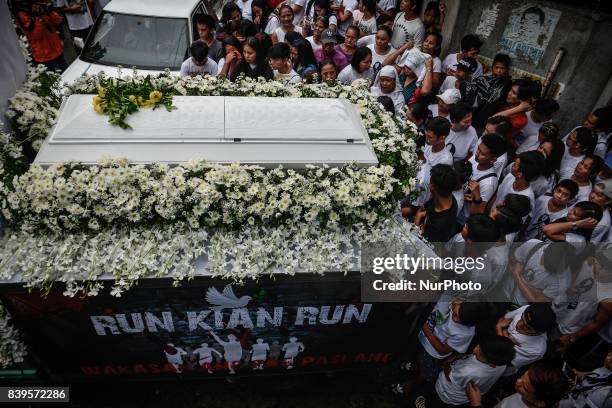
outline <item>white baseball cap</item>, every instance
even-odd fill
[[[451,88],[453,89],[449,89],[445,90],[442,94],[437,95],[437,98],[439,98],[446,104],[454,104],[460,101],[461,99],[461,95],[459,90],[455,88]]]

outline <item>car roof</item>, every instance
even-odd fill
[[[165,0],[113,0],[104,7],[105,11],[128,14],[163,17],[171,17],[188,18],[200,0],[175,0],[171,1]]]

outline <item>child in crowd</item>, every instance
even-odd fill
[[[493,218],[499,227],[502,236],[507,244],[511,244],[514,242],[516,234],[519,232],[523,225],[523,221],[530,212],[531,208],[530,202],[527,196],[516,194],[507,194],[503,202],[492,210],[490,214],[491,218]]]
[[[553,222],[547,225],[543,226],[543,232],[545,236],[545,240],[560,242],[564,241],[566,242],[575,243],[578,249],[582,249],[585,242],[589,242],[594,228],[601,219],[603,215],[600,205],[587,201],[581,201],[576,204],[568,211],[568,215]]]
[[[279,42],[271,47],[268,52],[268,56],[272,70],[273,68],[274,79],[281,81],[287,82],[298,83],[302,81],[298,73],[294,71],[291,62],[291,51],[289,46],[283,42]]]
[[[571,132],[565,139],[566,146],[560,167],[560,179],[570,178],[573,173],[576,166],[587,154],[592,154],[595,147],[592,131],[584,127],[578,127]]]
[[[462,38],[460,43],[461,47],[461,52],[454,54],[450,54],[442,61],[442,74],[450,76],[454,76],[456,72],[455,69],[458,62],[466,58],[470,58],[475,59],[478,54],[483,43],[475,34],[469,34]],[[477,78],[483,75],[483,69],[481,63],[476,61],[476,68],[473,72],[472,78]]]
[[[432,198],[424,204],[423,208],[418,211],[415,218],[415,224],[420,226],[424,237],[430,242],[446,242],[454,235],[457,212],[457,204],[452,193],[458,181],[458,177],[452,166],[447,164],[437,164],[431,168],[430,175],[429,190]]]
[[[465,104],[458,102],[450,110],[451,130],[446,140],[446,146],[453,155],[454,161],[464,160],[469,157],[476,150],[476,146],[478,139],[475,129],[471,125],[472,115],[471,108]]]
[[[477,63],[475,59],[467,57],[457,63],[454,71],[455,75],[453,76],[450,75],[446,77],[441,86],[439,91],[442,93],[449,89],[456,89],[460,90],[464,82],[469,82],[471,79],[474,72],[477,68]]]
[[[600,157],[590,154],[586,154],[576,165],[573,173],[570,178],[573,181],[578,185],[579,190],[572,204],[576,202],[588,200],[589,195],[592,189],[592,181],[603,167],[603,161]]]
[[[537,198],[524,234],[524,240],[536,239],[540,240],[544,239],[543,226],[567,215],[569,202],[572,201],[578,192],[578,185],[571,180],[566,179],[559,182],[555,187],[551,196],[543,195]]]
[[[208,75],[217,76],[218,68],[217,64],[215,61],[208,57],[208,47],[203,40],[195,40],[190,47],[190,53],[191,57],[184,61],[181,66],[180,71],[180,76]]]
[[[544,165],[544,158],[540,152],[534,151],[522,153],[517,157],[511,167],[510,174],[505,177],[503,181],[499,186],[493,207],[497,206],[505,199],[506,195],[511,193],[524,195],[528,197],[532,208],[534,207],[535,199],[534,193],[530,186],[530,182],[536,179],[540,174]]]
[[[535,134],[527,136],[518,147],[516,150],[516,155],[526,151],[537,150],[538,146],[546,139],[559,139],[559,126],[552,122],[545,122],[539,126]]]

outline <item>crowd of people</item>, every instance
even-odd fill
[[[237,0],[225,5],[219,23],[212,16],[198,15],[194,23],[200,38],[190,45],[190,57],[183,62],[179,75],[219,75],[234,81],[241,76],[310,83],[338,81],[347,84],[366,79],[380,103],[402,123],[417,130],[420,165],[418,193],[407,197],[398,205],[402,216],[417,224],[427,241],[443,243],[450,254],[462,243],[488,243],[486,276],[479,276],[484,293],[502,293],[508,301],[501,303],[473,302],[444,293],[419,334],[417,359],[402,365],[410,381],[393,385],[393,390],[424,406],[569,407],[612,407],[612,246],[610,207],[612,203],[612,106],[602,107],[590,112],[582,123],[564,131],[554,120],[561,106],[553,99],[543,96],[541,83],[529,77],[511,78],[512,58],[498,53],[486,69],[477,57],[483,42],[473,33],[462,38],[459,51],[440,56],[445,5],[430,1],[422,11],[422,0]],[[45,14],[36,8],[33,14],[22,10],[17,15],[17,26],[30,40],[34,61],[55,69],[65,69],[60,39],[52,36],[42,48],[37,40],[43,31],[56,32],[63,17],[55,11]],[[82,36],[91,23],[71,1],[63,0],[56,4],[68,20],[71,33]],[[591,291],[591,301],[580,302],[570,296]],[[559,278],[560,270],[568,273],[566,282]]]

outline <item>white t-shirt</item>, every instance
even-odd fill
[[[487,202],[492,198],[496,191],[498,184],[498,180],[497,176],[490,176],[478,181],[481,198],[483,202]],[[479,170],[476,162],[473,157],[469,161],[472,167],[472,175],[470,180],[478,180],[491,173],[495,173],[494,167],[484,170]],[[458,223],[463,224],[466,222],[470,215],[470,211],[471,203],[465,201],[460,215],[457,220]]]
[[[68,25],[70,30],[80,30],[88,28],[93,25],[93,21],[90,14],[88,6],[86,1],[82,1],[81,12],[77,13],[64,13],[67,19]],[[76,4],[78,1],[70,0],[57,0],[56,6],[61,8],[62,7],[70,7]]]
[[[574,173],[575,168],[578,163],[584,159],[584,155],[577,156],[573,156],[569,153],[569,149],[566,145],[565,150],[560,166],[560,180],[569,179]]]
[[[288,5],[291,6],[296,5],[301,6],[300,12],[294,13],[293,25],[299,26],[302,22],[303,17],[304,17],[307,0],[289,0]]]
[[[609,212],[606,208],[603,212],[603,215],[601,219],[597,224],[594,229],[590,241],[592,243],[599,243],[604,242],[611,225],[611,217]]]
[[[376,33],[377,29],[376,18],[374,17],[369,18],[371,19],[366,20],[365,18],[361,18],[358,23],[357,25],[361,32],[365,33],[365,35],[374,34]]]
[[[459,132],[454,131],[451,127],[450,132],[445,141],[447,149],[452,150],[450,145],[454,146],[454,151],[453,156],[454,160],[462,160],[467,157],[476,150],[478,138],[476,130],[471,126],[464,130]]]
[[[530,181],[530,186],[532,189],[536,198],[551,192],[554,188],[556,179],[557,178],[552,175],[548,178],[541,174],[540,176],[531,182]]]
[[[430,178],[430,172],[432,167],[438,164],[442,164],[453,165],[453,158],[449,151],[446,148],[434,153],[431,145],[426,145],[423,152],[425,160],[420,169],[417,176],[417,180],[420,180],[419,187],[423,188],[424,190],[417,200],[417,205],[422,205],[429,200],[430,196],[428,187]]]
[[[610,136],[612,136],[612,133],[606,133],[602,131],[596,133],[597,137],[597,139],[596,146],[594,150],[594,154],[602,158],[605,158],[607,151],[607,141]]]
[[[504,375],[512,375],[520,368],[542,358],[546,352],[547,344],[547,334],[543,333],[535,336],[522,334],[517,331],[516,326],[518,322],[529,305],[526,305],[506,314],[504,317],[513,319],[508,328],[509,337],[517,344],[514,346],[515,352],[515,357],[512,361],[511,366],[508,366]]]
[[[353,19],[352,14],[358,7],[358,2],[355,0],[342,0],[342,4],[344,7],[344,13],[351,13],[351,16],[344,22],[338,21],[337,31],[340,36],[345,36],[347,30],[349,26],[353,25]]]
[[[605,367],[601,367],[588,374],[582,378],[578,379],[576,383],[566,398],[560,401],[559,408],[581,408],[585,407],[594,408],[610,408],[612,400],[610,394],[612,391],[612,385],[601,379],[610,378],[612,372]],[[575,397],[572,390],[582,390],[582,392],[578,392]]]
[[[285,42],[284,41],[286,32],[284,31],[283,30],[281,26],[279,25],[274,31],[273,33],[276,34],[277,39],[279,43]],[[294,28],[296,28],[295,25]]]
[[[201,75],[207,75],[216,76],[218,72],[218,66],[216,62],[211,58],[207,58],[206,63],[202,65],[198,65],[194,64],[193,59],[190,57],[181,64],[180,72],[180,76]]]
[[[457,352],[461,354],[466,352],[475,334],[475,327],[471,326],[466,326],[456,322],[452,318],[452,303],[448,302],[438,302],[432,311],[428,319],[427,323],[433,331],[433,334],[442,342]],[[418,337],[421,344],[429,355],[437,359],[443,359],[451,355],[452,352],[442,355],[436,350],[422,331],[420,331]]]
[[[535,150],[538,148],[540,143],[538,134],[534,135],[527,136],[527,137],[518,147],[516,150],[517,155],[523,152]]]
[[[452,76],[447,76],[443,82],[440,87],[439,92],[441,94],[447,90],[449,89],[453,89],[457,88],[456,85],[456,81],[457,81],[456,77]]]
[[[274,33],[276,29],[280,27],[280,21],[278,17],[275,13],[270,13],[268,17],[268,20],[265,27],[264,32],[270,36]]]
[[[448,70],[456,70],[456,64],[458,63],[457,54],[450,54],[443,60],[442,65],[442,72],[448,74]],[[477,78],[483,75],[483,68],[481,63],[476,59],[477,67],[471,77],[472,80]]]
[[[534,208],[531,213],[531,218],[528,226],[525,232],[525,237],[527,240],[535,238],[540,240],[544,239],[543,226],[548,224],[558,219],[566,216],[568,212],[567,208],[554,212],[550,212],[548,205],[552,197],[548,196],[541,196],[536,199]]]
[[[584,201],[588,201],[588,198],[592,190],[592,186],[589,182],[589,184],[582,186],[578,185],[578,192],[576,196],[570,201],[570,205],[574,205],[579,202]]]
[[[536,135],[538,135],[540,129],[544,122],[535,122],[532,118],[532,111],[528,111],[527,113],[526,111],[527,122],[526,126],[521,130],[521,134],[522,133],[524,137],[530,137]]]
[[[367,70],[362,73],[357,72],[353,67],[349,64],[340,71],[337,78],[339,82],[349,85],[353,82],[358,79],[362,79],[373,80],[373,74],[374,76],[373,70],[371,67]]]
[[[421,64],[416,70],[415,72],[414,72],[417,77],[417,86],[421,86],[424,79],[426,73],[425,64]],[[441,59],[435,56],[433,58],[433,63],[432,72],[435,73],[441,73]]]
[[[439,397],[444,403],[454,405],[461,405],[469,403],[466,393],[466,386],[471,380],[479,387],[482,394],[487,393],[503,374],[505,367],[501,366],[491,367],[490,365],[480,362],[473,354],[461,359],[456,360],[450,363],[450,372],[448,380],[444,372],[440,372],[435,385],[435,389]]]
[[[498,189],[497,193],[497,197],[493,208],[498,206],[502,202],[508,194],[516,194],[523,195],[529,198],[530,204],[530,208],[534,208],[535,198],[533,191],[529,185],[525,190],[518,191],[514,189],[513,184],[516,179],[512,174],[508,174],[503,180]]]
[[[384,54],[378,54],[375,49],[375,44],[371,44],[366,46],[372,51],[372,66],[373,66],[378,62],[383,63],[383,62],[389,54],[393,53],[396,49],[391,46],[390,45],[388,52]]]
[[[517,393],[515,393],[499,402],[494,408],[529,408],[523,401],[521,395]]]
[[[316,44],[313,37],[314,36],[310,36],[305,39],[308,41],[309,41],[312,47],[313,51],[314,51],[317,49],[322,48],[322,44]]]
[[[485,251],[486,256],[484,261],[485,267],[482,269],[474,268],[464,273],[463,281],[470,280],[481,283],[482,287],[481,294],[485,294],[493,289],[499,284],[501,283],[503,277],[507,270],[509,259],[509,252],[511,245],[507,243],[502,244],[497,244]]]
[[[276,70],[273,71],[273,76],[274,80],[283,82],[297,83],[301,82],[301,78],[293,69],[287,74],[282,74],[280,73]]]
[[[242,13],[242,18],[245,19],[252,21],[252,0],[235,0],[235,4],[239,7]]]
[[[370,34],[372,35],[367,35],[362,37],[358,39],[357,44],[358,47],[363,46],[368,46],[374,44],[375,44],[375,34]]]
[[[453,191],[452,193],[455,200],[457,204],[457,217],[458,215],[458,218],[462,211],[465,202],[463,188],[461,188],[461,189]]]
[[[410,40],[414,40],[414,46],[419,49],[424,39],[425,32],[425,28],[420,18],[416,18],[409,21],[404,18],[405,13],[400,11],[395,18],[392,31],[393,31],[391,42],[392,46],[397,49]]]
[[[396,2],[393,0],[379,0],[377,3],[378,8],[379,8],[385,11],[388,11],[396,8]],[[378,18],[378,13],[377,16]]]
[[[532,287],[542,291],[543,295],[551,299],[558,299],[561,293],[561,288],[566,288],[567,284],[562,281],[565,273],[553,274],[547,271],[541,263],[541,259],[548,244],[535,239],[526,242],[516,249],[514,256],[517,261],[523,265],[523,270],[522,274],[524,278]],[[504,292],[509,299],[514,303],[518,305],[524,305],[529,303],[528,299],[524,295],[512,275],[506,277],[504,285]],[[536,247],[538,247],[528,259],[527,258]]]
[[[502,173],[505,167],[506,167],[507,159],[507,153],[503,153],[502,155],[498,157],[494,163],[493,167],[499,179],[500,178],[501,178]],[[478,140],[478,142],[475,150],[473,151],[476,151],[482,140],[482,135]]]

